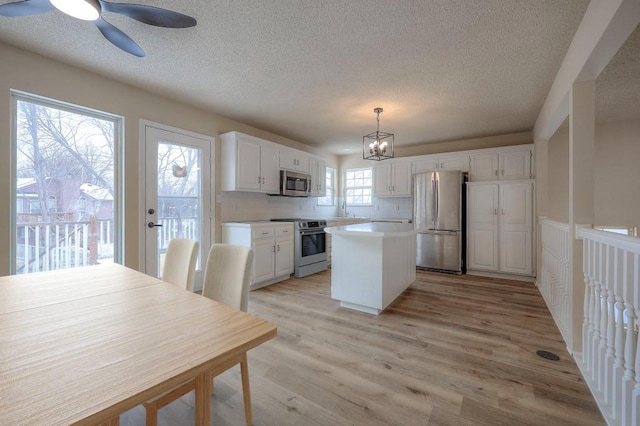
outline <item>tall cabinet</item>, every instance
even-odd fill
[[[534,180],[512,180],[510,181],[473,182],[467,183],[467,269],[472,270],[496,272],[533,276],[533,240],[534,236],[533,209]]]

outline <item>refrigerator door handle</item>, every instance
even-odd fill
[[[432,189],[433,193],[432,200],[432,211],[431,224],[435,229],[436,209],[436,195],[437,197],[436,181],[434,178],[431,183],[432,183]]]
[[[434,224],[437,229],[437,225],[439,221],[439,178],[437,178],[435,184],[436,182],[435,200],[435,204],[436,210],[434,218]]]
[[[456,235],[461,231],[451,230],[427,230],[425,231],[421,231],[417,233],[421,234],[425,234],[444,235]]]

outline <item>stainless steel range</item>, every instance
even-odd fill
[[[327,269],[326,234],[324,230],[327,222],[324,220],[289,218],[271,219],[272,221],[289,222],[294,222],[294,275],[297,277],[304,277]]]

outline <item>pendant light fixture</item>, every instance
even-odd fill
[[[392,158],[394,157],[394,134],[379,131],[379,115],[383,112],[383,108],[378,107],[373,110],[377,115],[377,128],[375,132],[363,136],[363,159],[367,159],[379,161]]]

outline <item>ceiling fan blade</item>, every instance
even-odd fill
[[[117,47],[133,55],[140,57],[144,57],[145,53],[135,41],[134,41],[123,32],[100,17],[94,22],[104,37]]]
[[[103,12],[108,12],[117,13],[150,25],[169,28],[186,28],[195,26],[197,22],[194,18],[180,13],[156,7],[136,4],[114,3],[104,0],[100,0],[101,7]]]
[[[18,17],[39,14],[47,12],[53,9],[53,7],[49,0],[24,0],[0,5],[0,16],[13,17]]]

